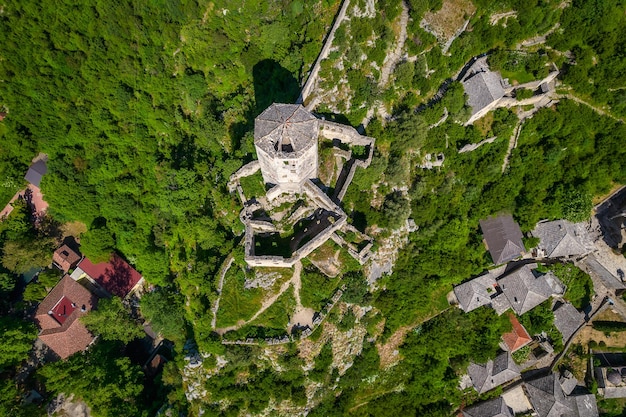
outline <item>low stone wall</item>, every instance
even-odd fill
[[[260,163],[258,160],[254,160],[243,166],[230,176],[228,183],[228,188],[230,192],[234,192],[235,189],[240,179],[254,174],[260,169]]]
[[[331,140],[334,139],[338,139],[343,143],[361,146],[372,146],[376,139],[359,134],[353,127],[329,121],[325,120],[321,120],[319,124],[320,126],[320,134],[324,137]]]

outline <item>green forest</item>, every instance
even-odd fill
[[[376,1],[372,16],[354,15],[335,33],[334,48],[321,65],[321,90],[345,82],[351,92],[335,108],[323,101],[313,112],[358,127],[370,108],[384,105],[391,117],[373,117],[363,131],[377,141],[371,166],[358,170],[342,204],[351,224],[374,238],[374,248],[411,218],[418,227],[400,250],[392,272],[370,287],[362,267],[332,243],[312,254],[319,259],[336,252],[344,265],[335,278],[327,278],[307,259],[302,269],[302,305],[321,311],[340,285],[345,289],[342,300],[309,338],[276,347],[223,344],[210,321],[218,295],[219,270],[231,254],[235,259],[218,313],[218,328],[252,318],[265,292],[244,289],[244,281],[254,275],[242,262],[240,202],[226,187],[230,175],[256,157],[253,144],[254,118],[273,102],[295,103],[342,3],[338,0],[203,1],[171,0],[108,2],[61,1],[52,6],[43,2],[8,0],[0,9],[0,209],[27,183],[23,178],[34,156],[48,154],[48,171],[40,185],[50,209],[36,225],[26,205],[18,202],[0,226],[0,416],[47,416],[46,405],[62,392],[86,403],[93,416],[149,416],[165,413],[194,416],[301,415],[393,416],[397,415],[450,416],[461,406],[480,400],[477,395],[458,390],[459,379],[470,361],[484,361],[495,356],[502,333],[510,330],[509,320],[484,307],[467,314],[449,306],[445,295],[455,286],[493,266],[483,243],[478,221],[495,213],[510,212],[526,233],[541,219],[588,220],[595,199],[626,183],[626,126],[626,3],[622,0],[560,2],[555,0],[468,1],[476,10],[466,17],[469,26],[443,51],[441,42],[419,25],[424,15],[440,10],[446,0]],[[149,377],[132,357],[130,344],[143,336],[142,328],[119,298],[104,300],[83,322],[99,338],[86,352],[24,371],[39,331],[31,319],[34,310],[62,276],[47,266],[70,225],[80,231],[80,250],[92,260],[105,260],[114,250],[143,275],[151,289],[134,308],[173,346],[161,373]],[[559,67],[558,101],[522,122],[519,137],[503,169],[509,141],[519,122],[513,109],[499,108],[474,125],[463,125],[470,113],[462,85],[452,79],[472,57],[489,52],[489,64],[514,78],[543,76],[549,61]],[[290,291],[242,331],[224,336],[224,341],[257,334],[280,335],[296,298]],[[568,284],[570,301],[582,309],[594,291],[587,275],[578,269],[556,264],[553,271]],[[380,68],[396,42],[399,20],[405,6],[409,17],[404,53],[413,58],[399,61],[386,85],[380,85]],[[188,358],[197,351],[203,354],[197,399],[186,396],[196,375],[187,373]],[[543,305],[523,323],[539,331],[554,330]],[[418,167],[426,154],[445,154],[444,166],[430,170]],[[522,41],[548,33],[544,41],[519,54],[516,48]],[[256,195],[264,190],[256,175],[241,184]],[[514,9],[516,17],[492,24],[492,14]],[[21,276],[33,268],[47,268],[27,286]],[[391,366],[383,353],[386,344],[394,345],[398,359]],[[472,152],[458,153],[462,146],[496,138]],[[28,404],[23,398],[34,389],[44,398]],[[598,329],[622,331],[620,325],[599,323]],[[367,10],[366,0],[353,0],[351,7]]]

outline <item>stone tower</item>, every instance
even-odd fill
[[[286,192],[300,192],[305,181],[317,177],[318,161],[318,139],[319,129],[318,120],[300,104],[282,104],[274,103],[255,119],[254,142],[264,181],[267,184],[279,185]]]

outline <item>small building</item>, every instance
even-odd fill
[[[78,281],[82,279],[87,279],[96,291],[105,292],[103,295],[114,295],[123,299],[140,286],[143,281],[142,275],[133,268],[119,256],[114,253],[111,257],[109,262],[102,262],[94,265],[88,258],[84,257],[71,275],[72,279]]]
[[[521,256],[524,251],[524,246],[522,240],[523,235],[520,228],[511,215],[501,215],[480,221],[480,226],[482,231],[485,244],[492,258],[494,264],[499,265],[515,259]]]
[[[577,223],[575,224],[565,220],[550,221],[538,223],[532,233],[533,236],[540,239],[538,247],[538,255],[550,258],[580,256],[589,253],[591,249],[587,231],[584,223]]]
[[[521,375],[519,369],[512,359],[510,352],[502,352],[493,359],[484,364],[480,364],[470,363],[468,370],[468,374],[476,391],[481,394],[515,379]]]
[[[508,316],[510,321],[512,325],[512,331],[508,333],[503,334],[502,337],[504,343],[507,349],[512,353],[531,343],[532,342],[532,338],[524,327],[519,321],[513,314],[509,313]]]
[[[39,188],[42,178],[47,172],[47,168],[45,160],[43,158],[37,160],[31,164],[24,178],[31,184]]]
[[[596,400],[593,394],[572,395],[568,396],[564,391],[559,379],[555,373],[529,381],[523,385],[532,406],[538,417],[555,417],[559,416],[576,417],[598,417],[599,415]]]
[[[35,320],[40,328],[39,339],[44,343],[63,360],[75,353],[83,350],[92,343],[94,337],[78,319],[96,307],[97,303],[97,298],[81,285],[73,280],[69,275],[65,275],[39,305],[35,314]]]
[[[626,398],[626,366],[604,366],[604,367],[595,367],[595,375],[598,386],[598,393],[606,398]]]
[[[81,257],[78,253],[71,249],[68,245],[64,244],[55,251],[53,255],[53,264],[66,273],[71,269],[75,267],[81,259]]]
[[[481,306],[490,305],[492,301],[501,291],[498,286],[494,277],[489,273],[488,273],[454,287],[454,293],[461,309],[465,312],[469,312]]]
[[[500,279],[498,283],[510,305],[517,315],[522,315],[543,302],[547,300],[552,296],[562,295],[565,291],[565,287],[551,271],[546,274],[542,274],[535,270],[537,264],[525,264],[520,268]]]
[[[481,402],[466,409],[464,409],[462,413],[463,417],[515,417],[512,411],[506,404],[502,397],[498,397],[490,400]]]
[[[489,69],[487,62],[487,57],[481,57],[474,62],[467,72],[467,75],[461,80],[465,93],[468,97],[467,102],[472,110],[472,114],[467,123],[469,124],[485,115],[488,112],[496,107],[498,103],[504,96],[509,87],[498,72],[494,72]]]
[[[585,315],[577,310],[571,303],[565,302],[557,301],[553,309],[554,319],[554,325],[562,335],[564,345],[576,332],[585,321]]]

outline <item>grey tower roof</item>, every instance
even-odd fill
[[[522,233],[518,225],[513,219],[511,215],[501,215],[497,217],[493,217],[480,221],[481,230],[489,251],[494,262],[497,265],[504,263],[519,257],[524,250],[524,246],[522,240]]]
[[[544,275],[535,276],[532,269],[537,264],[527,264],[498,281],[499,285],[514,311],[520,316],[540,304],[553,295],[563,293],[563,284],[550,272]]]
[[[301,105],[293,104],[285,104],[273,103],[255,119],[254,141],[256,145],[269,154],[280,154],[284,157],[295,156],[301,151],[309,148],[317,143],[318,133],[318,120]]]
[[[554,324],[561,333],[563,338],[563,343],[565,343],[574,333],[584,321],[584,314],[580,312],[570,303],[559,303],[554,310]]]
[[[30,166],[24,178],[30,183],[38,187],[39,188],[42,177],[47,173],[47,168],[46,164],[44,160],[38,160]]]
[[[469,375],[473,385],[477,392],[481,394],[514,379],[520,375],[519,369],[512,359],[510,352],[502,352],[494,359],[489,361],[485,364],[480,364],[470,363],[468,370]]]
[[[494,287],[496,284],[494,277],[489,273],[473,279],[472,280],[459,285],[454,288],[454,292],[461,308],[466,312],[473,310],[481,306],[491,304],[491,296],[496,294]]]
[[[513,414],[511,410],[506,404],[502,397],[497,397],[497,398],[482,402],[464,410],[463,411],[463,417],[513,417]]]
[[[532,233],[534,236],[540,239],[540,243],[539,247],[545,251],[547,257],[564,257],[584,254],[589,252],[584,242],[587,238],[587,234],[584,224],[579,223],[575,224],[564,220],[559,220],[555,221],[538,223]]]

